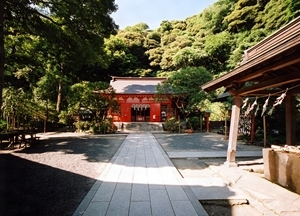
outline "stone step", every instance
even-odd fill
[[[118,128],[118,131],[121,132],[131,133],[132,132],[164,132],[162,124],[164,123],[162,122],[115,122],[115,124]],[[122,126],[123,124],[123,128]]]

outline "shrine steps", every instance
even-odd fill
[[[163,129],[163,122],[115,122],[115,124],[118,128],[118,132],[132,133],[145,132],[160,133],[165,132]],[[123,128],[122,126],[123,123]]]

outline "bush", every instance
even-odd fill
[[[7,124],[5,120],[1,119],[0,120],[0,130],[1,132],[6,130],[7,128]]]
[[[165,129],[168,131],[177,132],[179,131],[178,127],[179,129],[179,123],[174,117],[169,119],[165,122]]]
[[[117,130],[118,129],[116,125],[112,123],[111,119],[105,119],[105,120],[101,122],[87,121],[79,121],[74,123],[74,125],[76,128],[76,130],[80,132],[83,131],[94,133],[115,133]]]
[[[189,122],[193,130],[197,130],[198,129],[200,125],[200,121],[199,117],[195,117],[197,116],[193,117],[192,117],[188,119]]]
[[[77,121],[79,122],[74,122],[74,125],[76,129],[76,131],[83,131],[84,129],[84,124],[86,124],[82,121]]]

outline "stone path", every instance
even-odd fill
[[[187,187],[185,182],[151,133],[141,133],[139,134],[129,134],[115,155],[105,169],[95,184],[75,212],[74,215],[92,215],[118,216],[122,215],[126,216],[147,215],[187,215],[191,216],[196,215],[208,215],[188,185]]]

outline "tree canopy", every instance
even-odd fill
[[[76,86],[94,86],[86,83],[109,82],[111,76],[134,76],[155,77],[164,75],[169,78],[174,92],[185,92],[189,95],[186,99],[189,108],[198,106],[205,97],[200,90],[200,83],[221,75],[235,68],[241,60],[244,51],[287,23],[294,18],[300,15],[300,4],[298,0],[219,0],[215,3],[198,14],[182,20],[163,20],[158,29],[149,29],[147,23],[141,22],[120,30],[109,15],[118,9],[113,0],[89,0],[85,1],[73,0],[60,1],[56,0],[1,0],[0,5],[0,92],[3,97],[2,111],[7,114],[11,106],[8,102],[9,94],[13,93],[22,97],[26,95],[26,101],[34,104],[38,107],[35,113],[42,113],[39,118],[46,118],[50,112],[55,116],[70,109],[70,100]],[[4,88],[5,95],[1,93]]]
[[[158,100],[163,98],[171,93],[172,95],[172,99],[176,105],[181,111],[185,115],[184,117],[188,116],[191,112],[196,111],[203,110],[204,106],[203,102],[208,99],[208,95],[204,91],[199,89],[200,85],[212,80],[212,74],[208,70],[203,67],[185,67],[169,74],[168,79],[157,87],[157,93],[156,97]]]
[[[113,1],[93,1],[89,0],[85,1],[73,0],[60,1],[54,0],[36,0],[32,1],[26,0],[2,0],[0,3],[0,94],[2,94],[2,90],[5,85],[4,70],[6,75],[14,75],[15,70],[9,71],[10,66],[4,58],[17,58],[22,61],[26,60],[29,49],[35,49],[32,54],[42,52],[42,56],[34,58],[24,64],[19,64],[17,69],[30,68],[31,73],[36,64],[41,64],[46,65],[45,59],[40,58],[51,57],[54,61],[50,65],[57,64],[64,65],[64,67],[71,67],[74,63],[81,62],[81,65],[96,59],[95,54],[99,55],[105,38],[116,32],[117,26],[109,15],[117,9]],[[26,47],[25,56],[17,56],[25,53],[18,50],[25,48],[23,43],[30,39],[35,36],[39,40],[44,40],[40,46],[32,47]],[[9,36],[13,37],[12,43],[9,43],[10,39]],[[21,43],[17,40],[24,40]],[[32,61],[38,61],[33,63]]]

